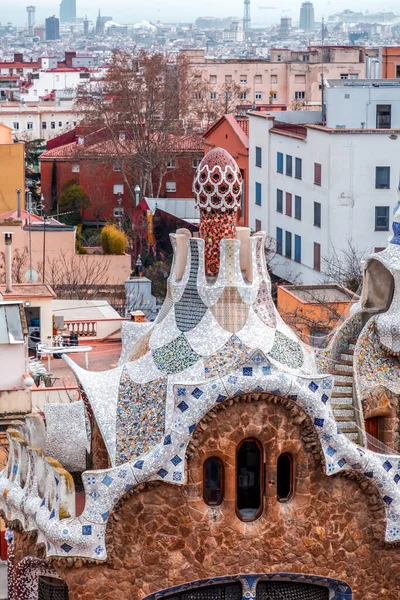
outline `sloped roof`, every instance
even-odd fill
[[[224,122],[227,122],[241,142],[246,149],[250,148],[249,147],[249,139],[248,134],[249,130],[248,117],[236,117],[231,114],[224,115],[213,124],[211,126],[205,133],[203,137],[206,139]]]

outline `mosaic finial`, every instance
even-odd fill
[[[197,170],[193,186],[196,207],[200,209],[200,235],[205,241],[205,265],[206,275],[216,276],[219,270],[220,256],[220,240],[226,238],[234,238],[237,219],[237,211],[240,207],[242,187],[242,177],[239,169],[235,161],[227,151],[221,148],[214,148],[202,160]]]

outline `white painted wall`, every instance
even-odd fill
[[[385,247],[390,231],[375,231],[375,206],[389,206],[391,215],[397,202],[397,189],[400,167],[400,138],[392,139],[384,133],[348,133],[342,130],[329,131],[310,126],[305,140],[269,131],[273,121],[257,116],[250,116],[249,176],[250,180],[249,199],[249,226],[255,229],[257,219],[261,221],[262,228],[272,238],[276,239],[276,227],[282,228],[284,239],[286,230],[292,232],[292,255],[294,259],[294,234],[301,236],[301,264],[277,255],[273,262],[275,274],[293,281],[298,279],[304,283],[321,283],[322,275],[313,269],[314,242],[321,244],[321,256],[329,259],[332,254],[332,248],[341,249],[348,248],[348,242],[352,242],[360,251],[371,252],[377,247]],[[375,166],[389,166],[391,176],[390,189],[375,189]],[[291,155],[293,159],[293,177],[277,173],[277,152]],[[261,182],[263,191],[262,207],[255,205],[255,181]],[[314,226],[314,202],[321,203],[321,228]],[[321,187],[314,184],[314,162],[322,164]],[[295,194],[302,197],[302,220],[295,219]],[[294,179],[295,157],[302,158],[302,180]],[[283,214],[276,212],[276,189],[283,190]],[[292,193],[292,217],[285,215],[285,192]],[[263,148],[263,168],[255,167],[255,146]]]
[[[326,123],[327,127],[335,128],[343,125],[348,128],[376,128],[376,109],[377,105],[391,105],[391,128],[400,128],[400,83],[396,80],[383,80],[390,83],[394,81],[399,85],[396,87],[373,87],[371,83],[367,81],[365,87],[353,86],[355,87],[346,87],[344,86],[334,87],[334,82],[328,83],[326,90]],[[349,85],[353,82],[348,81]]]
[[[21,103],[13,106],[8,103],[0,104],[0,123],[4,124],[13,129],[14,137],[20,137],[23,133],[24,137],[30,136],[33,139],[43,139],[48,140],[73,127],[78,120],[77,115],[73,112],[72,103],[56,105],[47,102],[45,103],[39,103],[32,106],[27,106]],[[42,123],[46,124],[45,129]]]

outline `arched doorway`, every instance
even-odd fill
[[[343,600],[352,600],[352,593],[350,588],[345,582],[335,579],[310,575],[281,573],[277,574],[257,574],[228,576],[196,581],[162,590],[144,598],[143,600],[330,600],[337,597]]]

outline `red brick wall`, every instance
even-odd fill
[[[83,564],[78,560],[74,568],[60,561],[54,564],[70,588],[69,600],[140,600],[148,594],[174,585],[210,577],[236,574],[292,572],[332,577],[348,582],[353,591],[353,600],[399,600],[400,572],[399,549],[384,545],[384,510],[369,484],[338,476],[328,477],[323,474],[319,449],[310,445],[313,438],[303,414],[296,409],[290,413],[282,404],[261,400],[248,403],[241,401],[205,419],[195,432],[195,439],[188,452],[188,483],[182,486],[154,482],[148,488],[126,498],[110,518],[107,534],[108,561],[104,564]],[[235,513],[235,460],[237,445],[247,437],[257,438],[263,446],[266,469],[264,504],[262,515],[256,521],[243,523]],[[217,507],[207,507],[202,498],[203,464],[208,456],[218,456],[224,461],[226,480],[224,501]],[[276,497],[276,463],[279,453],[291,452],[294,458],[294,496],[289,503],[279,503]],[[22,556],[21,547],[24,543],[18,533],[18,556]]]

